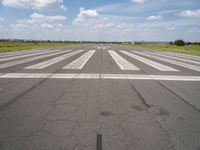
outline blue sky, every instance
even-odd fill
[[[38,39],[47,40],[80,40],[113,41],[132,41],[136,40],[155,41],[172,41],[178,39],[182,39],[188,41],[200,41],[200,0],[108,0],[41,0],[0,0],[0,38]]]

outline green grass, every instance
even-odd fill
[[[0,42],[0,53],[3,52],[11,52],[23,50],[39,49],[42,48],[51,48],[60,47],[72,45],[79,44],[77,43],[69,43],[53,42],[49,43],[45,42],[39,42],[35,43],[31,42]]]
[[[181,53],[193,55],[197,55],[200,56],[200,45],[192,45],[178,46],[174,45],[160,44],[132,44],[134,45],[130,44],[124,44],[127,45],[135,47],[144,48],[145,48],[153,50],[163,51],[167,51]]]

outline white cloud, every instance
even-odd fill
[[[115,26],[114,25],[114,24],[110,22],[108,18],[101,15],[94,9],[90,9],[86,10],[84,8],[80,8],[80,12],[76,18],[74,19],[72,23],[79,26],[83,26],[86,31],[86,27],[88,27],[87,30],[98,31],[104,31],[102,30],[107,29]]]
[[[63,5],[60,6],[60,7],[63,11],[67,11],[67,7],[66,7]]]
[[[73,22],[75,24],[81,24],[87,22],[92,19],[99,17],[99,15],[96,10],[91,9],[85,10],[84,8],[80,8],[80,12],[77,17]]]
[[[2,5],[6,6],[15,7],[27,8],[29,5],[32,5],[30,4],[34,1],[30,0],[2,0]]]
[[[139,28],[134,27],[133,25],[123,23],[119,23],[121,24],[116,25],[116,30],[120,31],[121,32],[133,32],[139,29]]]
[[[4,24],[3,26],[4,18],[1,18],[0,16],[0,32],[3,32],[1,30],[3,30]]]
[[[44,23],[40,25],[42,26],[40,27],[45,28],[53,28],[54,26],[52,24]]]
[[[142,4],[146,1],[144,0],[131,0],[131,2]]]
[[[160,15],[156,15],[158,16],[150,16],[145,19],[152,21],[157,21],[162,19],[162,16]]]
[[[62,27],[62,24],[61,24],[57,22],[62,21],[66,19],[66,17],[64,16],[58,16],[60,15],[54,16],[46,16],[42,14],[34,13],[32,15],[31,13],[30,19],[24,20],[19,20],[16,24],[12,24],[11,27],[16,28],[26,28],[30,27],[31,28],[58,28]]]
[[[41,9],[49,7],[56,7],[60,8],[65,11],[67,10],[65,6],[63,4],[63,0],[2,0],[2,5],[5,6],[20,8],[26,8],[37,9]]]
[[[200,31],[196,28],[194,27],[190,29],[189,28],[188,33],[198,33]]]
[[[16,28],[24,28],[29,26],[27,25],[22,23],[19,23],[15,24],[11,24],[11,27]]]
[[[170,30],[175,30],[177,28],[173,26],[169,26],[171,27],[168,27],[165,29]]]
[[[57,39],[55,40],[65,39],[60,37],[67,33],[65,32],[68,28],[62,24],[63,22],[66,18],[65,16],[60,16],[56,15],[54,16],[50,16],[42,14],[36,13],[34,13],[30,15],[30,18],[22,20],[18,20],[15,24],[12,24],[8,27],[10,28],[9,31],[11,35],[8,36],[10,37],[11,39],[13,35],[14,38],[18,38],[44,39]]]
[[[104,28],[109,28],[114,26],[114,24],[110,23],[100,23],[102,24],[98,24],[93,27],[93,29],[98,30],[100,30]]]
[[[62,21],[66,19],[66,17],[64,16],[58,16],[60,15],[54,16],[46,16],[42,14],[37,13],[33,13],[30,17],[32,18],[27,21],[30,23],[38,23],[49,22]]]
[[[5,19],[0,17],[0,23],[4,21],[4,20]]]
[[[183,11],[179,13],[179,16],[188,17],[200,17],[200,9],[196,10],[189,10]]]

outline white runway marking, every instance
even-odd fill
[[[163,65],[161,64],[150,60],[139,56],[128,52],[126,51],[120,51],[123,53],[133,58],[146,64],[152,67],[161,71],[179,71],[175,69],[167,66],[165,65]]]
[[[69,53],[66,54],[55,58],[53,58],[49,60],[36,64],[35,64],[31,66],[25,67],[25,69],[42,69],[52,65],[66,59],[79,53],[83,51],[84,50],[79,50]],[[68,52],[70,51],[65,51]]]
[[[95,50],[91,50],[87,52],[75,60],[66,66],[62,68],[64,69],[82,69],[87,62],[92,56],[95,52]]]
[[[195,64],[200,64],[200,61],[190,60],[182,58],[180,58],[173,56],[169,56],[164,54],[158,53],[148,52],[144,52],[146,53],[155,55],[159,56],[173,59],[187,62]]]
[[[0,59],[0,62],[5,61],[16,59],[27,57],[31,57],[32,56],[45,54],[59,51],[61,50],[55,50],[53,51],[46,51],[34,53],[28,54],[17,56],[16,56],[5,58]]]
[[[120,68],[122,70],[139,70],[139,68],[138,68],[122,57],[114,51],[112,50],[110,50],[108,51],[114,60]]]
[[[200,61],[200,56],[195,56],[184,54],[176,53],[170,52],[166,52],[161,54],[166,54],[171,56],[175,56],[185,58],[191,59],[195,60]],[[160,51],[159,53],[161,53]]]
[[[123,74],[61,74],[43,73],[9,73],[5,74],[0,74],[0,79],[20,78],[21,79],[39,79],[43,78],[54,79],[107,79],[124,80],[149,80],[168,81],[200,81],[200,76],[179,76],[153,75],[141,75]]]
[[[13,52],[9,52],[0,54],[0,58],[10,57],[24,54],[29,54],[37,52],[39,52],[43,51],[43,52],[48,50],[27,50],[25,51]]]
[[[21,64],[33,61],[40,59],[45,58],[56,55],[64,53],[66,53],[66,51],[60,51],[62,52],[58,52],[44,55],[40,56],[37,56],[33,57],[20,60],[18,60],[2,64],[0,64],[0,68],[2,69],[5,68],[10,67]]]
[[[169,63],[174,64],[174,65],[179,66],[193,70],[200,72],[200,67],[189,64],[182,62],[177,61],[165,58],[153,55],[145,53],[139,52],[134,51],[134,53],[140,54],[144,56],[145,56],[159,60]]]

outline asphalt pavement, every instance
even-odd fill
[[[25,51],[0,54],[0,150],[200,150],[200,57],[174,53],[170,52],[161,52],[127,46],[98,44],[82,44],[82,45],[51,49]]]

